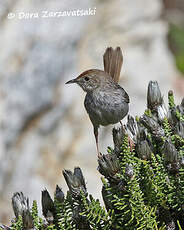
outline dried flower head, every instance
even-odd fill
[[[13,194],[12,201],[12,205],[14,212],[14,213],[17,219],[20,216],[18,215],[22,216],[24,212],[25,212],[30,209],[29,206],[29,199],[27,197],[26,198],[22,192],[17,192]]]
[[[63,203],[64,199],[64,194],[61,188],[57,185],[56,184],[55,196],[56,200],[60,202],[61,203]]]
[[[29,199],[27,197],[26,198],[22,192],[17,192],[13,194],[12,200],[12,204],[14,212],[15,215],[18,220],[19,215],[20,216],[22,217],[23,225],[23,229],[32,229],[34,228],[34,224],[33,217],[32,217],[29,205]]]
[[[87,193],[85,181],[81,170],[79,167],[77,167],[74,169],[74,173],[73,173],[69,170],[63,170],[63,174],[70,191],[73,197],[77,198],[81,196],[80,195],[81,191],[85,193],[85,194]]]
[[[135,117],[133,117],[129,115],[128,116],[127,123],[126,127],[129,132],[128,132],[133,140],[135,144],[137,140],[137,138],[138,134],[139,136],[139,131],[137,123],[134,118]]]
[[[125,130],[125,129],[121,127],[117,129],[115,128],[114,127],[112,131],[113,135],[114,149],[116,154],[120,153],[121,151],[122,144],[125,136],[126,135]]]
[[[178,155],[177,151],[170,138],[166,139],[165,141],[163,150],[165,155],[165,161],[168,163],[173,163],[178,161]]]
[[[159,139],[160,139],[165,135],[164,130],[159,124],[157,120],[156,121],[155,117],[151,117],[145,114],[140,118],[140,122],[151,132],[153,136]]]
[[[49,223],[52,223],[54,218],[54,214],[55,210],[54,203],[48,191],[46,190],[48,189],[46,189],[42,191],[42,196],[41,200],[42,206],[42,211],[44,216]]]
[[[118,160],[116,155],[114,154],[106,154],[102,155],[98,160],[98,164],[99,164],[98,168],[99,172],[103,175],[108,179],[114,182],[119,182],[120,180],[118,176],[117,177],[117,173],[120,173],[120,169],[119,160]]]
[[[183,98],[180,105],[177,106],[178,111],[182,114],[180,115],[184,115],[184,98]]]
[[[138,140],[138,142],[136,146],[136,148],[138,155],[141,159],[146,160],[151,159],[152,150],[151,149],[150,145],[146,139],[144,140]]]
[[[162,104],[158,106],[157,109],[157,114],[159,121],[163,121],[165,117],[166,118],[168,115],[168,113],[164,104]]]
[[[161,95],[160,89],[158,85],[158,82],[156,81],[150,81],[148,86],[147,97],[147,107],[152,110],[153,110],[157,107],[163,103],[163,99]]]

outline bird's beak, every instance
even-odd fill
[[[71,80],[70,80],[65,83],[66,84],[68,84],[77,83],[77,79],[76,78]]]

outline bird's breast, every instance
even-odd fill
[[[111,93],[103,91],[99,91],[91,93],[87,93],[84,104],[86,109],[93,124],[97,126],[102,125],[102,126],[106,126],[110,124],[114,124],[118,122],[126,116],[128,112],[128,105],[125,101],[122,94],[118,92]]]

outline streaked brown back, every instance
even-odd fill
[[[104,71],[108,73],[113,79],[115,82],[119,82],[119,80],[121,69],[123,62],[123,57],[122,52],[120,47],[118,47],[115,49],[111,48],[113,47],[108,47],[105,52],[103,56],[104,67]]]

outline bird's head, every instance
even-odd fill
[[[85,92],[89,92],[94,90],[100,86],[102,82],[104,82],[106,78],[105,75],[107,74],[104,71],[96,69],[90,69],[80,74],[78,77],[67,82],[65,84],[77,83]]]

